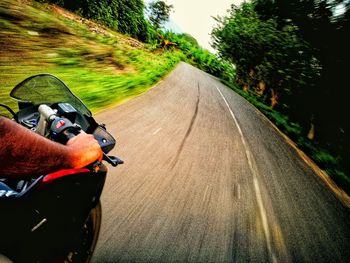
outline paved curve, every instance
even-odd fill
[[[105,123],[120,142],[114,152],[125,160],[125,164],[117,168],[111,168],[102,197],[103,211],[102,229],[93,261],[100,262],[350,262],[350,212],[330,191],[275,129],[247,102],[209,75],[185,63],[181,63],[167,78],[147,93],[115,108],[98,115],[97,119]]]

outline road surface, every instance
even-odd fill
[[[112,151],[124,160],[125,164],[116,168],[111,168],[102,197],[103,213],[102,227],[93,262],[350,262],[350,212],[287,142],[254,107],[209,75],[185,63],[180,63],[175,70],[152,90],[120,106],[97,115],[98,120],[105,123],[118,142],[117,147]]]

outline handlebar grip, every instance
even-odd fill
[[[56,115],[56,112],[50,107],[44,104],[43,104],[39,106],[38,110],[41,116],[47,121],[49,121],[52,116],[53,119]]]
[[[71,139],[78,135],[80,132],[81,131],[76,131],[78,130],[72,132],[72,129],[67,129],[63,131],[63,134],[67,141],[66,142]]]
[[[50,134],[51,138],[60,143],[65,144],[71,139],[78,135],[81,131],[81,128],[78,126],[73,124],[69,119],[65,118],[58,117],[54,114],[55,112],[49,107],[43,104],[40,109],[41,109],[41,113],[45,118],[50,119]],[[113,166],[116,166],[124,163],[122,160],[115,156],[109,156],[105,153],[103,153],[103,159]],[[96,139],[100,137],[106,140],[106,135],[112,143],[112,148],[114,147],[115,141],[113,137],[103,129],[104,132],[101,135],[102,132],[94,134]]]
[[[74,125],[71,121],[65,118],[61,118],[57,117],[52,121],[50,129],[52,136],[54,140],[63,144],[66,144],[68,140],[74,137],[79,134],[81,130],[79,126]]]

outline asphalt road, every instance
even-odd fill
[[[113,153],[121,157],[126,163],[118,168],[111,168],[102,197],[103,219],[101,232],[93,262],[350,262],[350,209],[344,206],[273,126],[250,104],[209,75],[185,63],[181,63],[170,75],[154,88],[145,94],[127,102],[120,106],[97,115],[98,120],[104,122],[119,142]]]

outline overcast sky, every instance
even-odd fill
[[[183,31],[190,34],[195,37],[201,46],[211,51],[212,49],[209,44],[211,40],[210,35],[215,22],[212,16],[222,16],[226,14],[228,9],[230,9],[231,4],[239,5],[243,0],[166,0],[165,2],[174,6],[173,12],[172,12],[170,17],[172,22],[173,22]],[[152,0],[145,0],[146,4]]]

